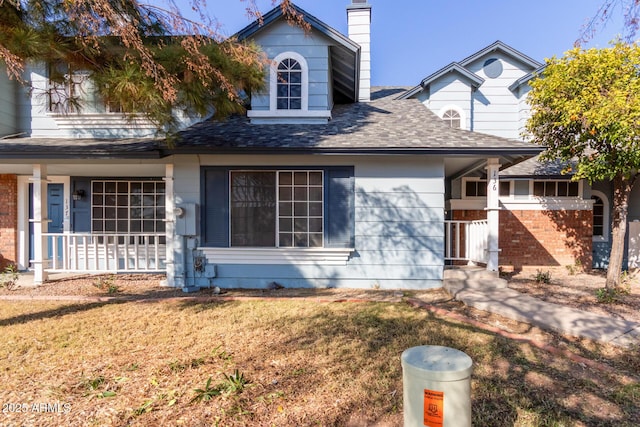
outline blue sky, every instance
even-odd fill
[[[500,40],[535,59],[541,61],[554,55],[559,56],[572,47],[574,42],[579,36],[582,25],[595,15],[604,0],[418,0],[368,0],[372,7],[372,85],[417,85],[421,79],[451,62],[460,60],[496,41]],[[207,0],[207,12],[223,26],[223,33],[231,35],[250,23],[245,11],[246,3],[240,0]],[[346,7],[352,0],[294,0],[295,4],[344,34],[347,34]],[[605,47],[621,31],[622,11],[616,11],[620,18],[609,23],[587,46]],[[272,8],[271,0],[258,0],[261,11],[266,12]],[[180,4],[189,0],[175,0]]]

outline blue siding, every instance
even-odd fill
[[[202,159],[216,166],[201,166],[203,190],[200,201],[203,205],[203,230],[209,229],[215,210],[209,210],[207,204],[212,195],[210,188],[228,188],[228,181],[218,187],[212,174],[223,172],[226,178],[229,169],[321,169],[325,171],[325,246],[354,248],[345,264],[324,262],[312,263],[285,262],[278,264],[256,262],[252,264],[219,263],[212,257],[206,261],[216,265],[216,277],[210,279],[196,274],[192,276],[196,286],[204,286],[265,288],[274,281],[286,287],[335,287],[403,289],[424,289],[441,287],[444,267],[444,165],[442,160],[407,157],[390,158],[341,156],[315,159],[322,165],[309,164],[309,156],[289,156],[282,164],[274,163],[283,160],[264,156],[251,157],[253,166],[236,163],[226,164],[213,157]],[[228,204],[226,196],[219,193],[215,198],[224,200],[224,205]],[[228,226],[228,212],[222,225]],[[338,166],[346,163],[354,166]],[[201,243],[208,240],[204,235]]]

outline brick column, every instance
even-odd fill
[[[0,271],[4,270],[8,265],[12,264],[17,265],[17,230],[18,226],[17,221],[17,175],[0,174]]]

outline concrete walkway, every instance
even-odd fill
[[[633,322],[592,313],[557,304],[546,302],[508,288],[505,280],[496,277],[476,276],[468,272],[451,272],[445,274],[445,288],[458,300],[469,306],[485,311],[495,313],[519,321],[528,323],[544,329],[553,331],[566,335],[586,338],[597,341],[625,347],[640,346],[640,323]]]

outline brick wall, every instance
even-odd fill
[[[9,264],[17,263],[17,175],[0,174],[0,269],[4,269]]]
[[[500,215],[499,246],[501,250],[499,257],[499,264],[502,269],[507,271],[518,270],[529,267],[554,267],[580,264],[585,268],[590,269],[592,264],[592,211],[588,210],[559,211],[553,210],[541,211],[537,210],[501,210]],[[453,220],[477,220],[486,218],[486,212],[474,210],[466,211],[453,211]]]

